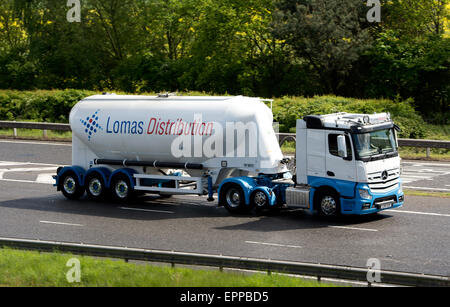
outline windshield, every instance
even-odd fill
[[[377,157],[384,158],[387,154],[392,153],[397,153],[397,147],[395,138],[395,134],[393,129],[383,129],[385,130],[380,130],[362,134],[354,134],[353,137],[356,152],[361,159]]]

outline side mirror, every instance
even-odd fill
[[[340,135],[337,137],[338,155],[338,156],[343,158],[347,158],[347,148],[346,139],[344,135]]]

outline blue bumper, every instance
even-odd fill
[[[341,197],[341,213],[345,215],[353,214],[354,215],[362,215],[371,214],[391,209],[398,208],[403,206],[405,197],[401,187],[401,182],[397,188],[384,193],[375,192],[371,191],[366,184],[358,184],[356,188],[356,197],[352,199],[346,198]],[[361,197],[359,190],[367,190],[367,196]]]

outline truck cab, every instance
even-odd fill
[[[396,132],[398,128],[391,120],[389,113],[385,113],[369,115],[359,114],[337,113],[320,116],[307,116],[303,119],[297,121],[296,142],[296,173],[294,179],[295,185],[286,189],[286,202],[288,206],[300,207],[325,216],[333,216],[343,214],[355,214],[360,215],[376,213],[388,209],[403,206],[404,196],[402,189],[400,162]]]

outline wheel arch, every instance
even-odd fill
[[[223,181],[219,187],[218,192],[218,200],[219,206],[223,206],[223,201],[221,197],[221,194],[222,188],[230,184],[236,184],[240,186],[244,194],[245,203],[246,205],[250,205],[250,196],[256,185],[256,183],[252,178],[244,177],[237,177],[233,178],[229,178]]]
[[[253,197],[253,196],[256,192],[261,191],[266,194],[268,201],[269,199],[269,206],[273,206],[276,205],[276,196],[269,187],[263,186],[259,186],[251,190],[249,197],[250,197],[250,202]]]
[[[133,175],[139,173],[135,170],[130,168],[123,168],[115,170],[111,175],[110,175],[107,186],[110,187],[111,185],[112,180],[116,175],[121,174],[127,176],[130,182],[131,188],[134,189],[136,183],[134,178]]]
[[[83,167],[77,166],[67,166],[60,169],[58,169],[58,171],[56,179],[56,186],[59,187],[59,178],[63,176],[65,174],[69,172],[74,172],[77,178],[79,186],[84,186],[84,181],[86,172]]]
[[[111,170],[105,167],[95,167],[97,168],[92,168],[87,171],[85,175],[85,178],[88,178],[89,175],[94,174],[98,174],[102,177],[106,188],[109,188],[109,180],[112,176],[110,175],[112,174]]]

